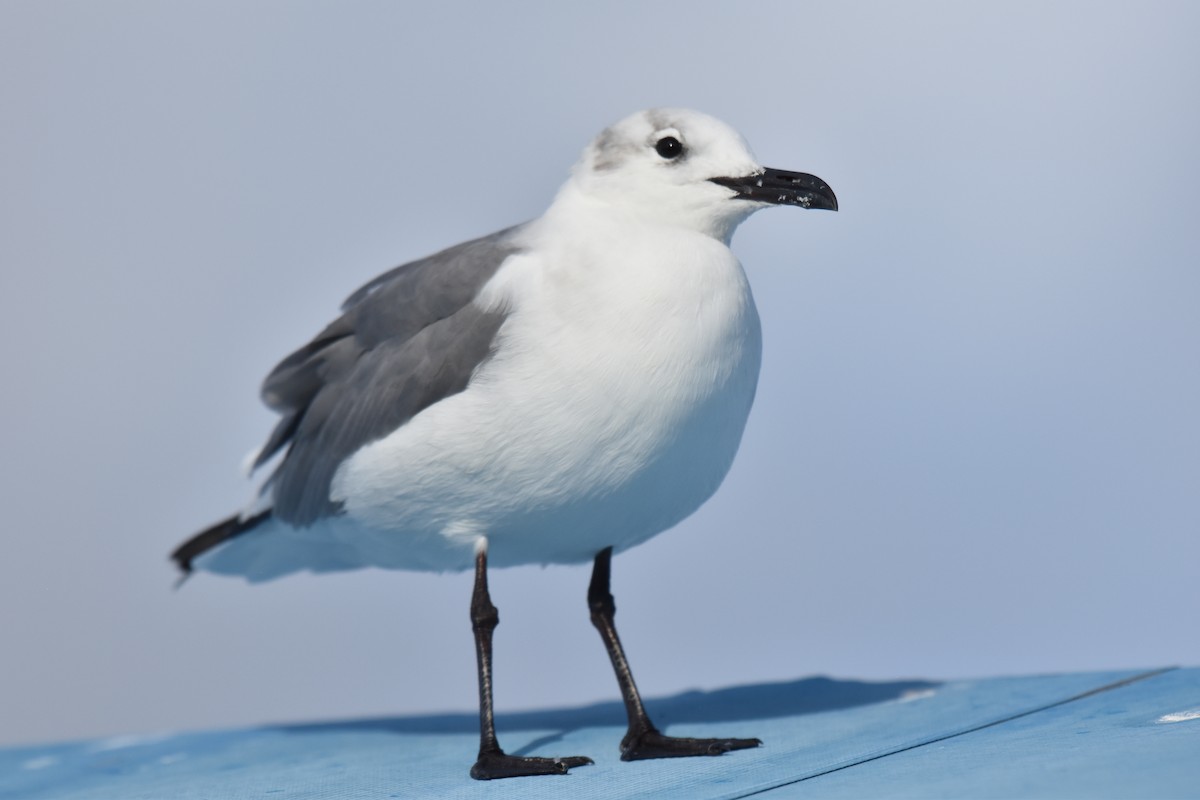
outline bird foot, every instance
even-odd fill
[[[692,738],[667,736],[654,729],[628,733],[621,742],[622,760],[626,761],[661,758],[697,756],[715,756],[734,750],[746,749],[761,746],[762,742],[756,738],[741,739],[735,738]]]
[[[570,768],[593,764],[590,758],[579,756],[556,758],[526,757],[509,755],[498,750],[493,752],[481,752],[476,762],[470,770],[471,777],[477,780],[488,780],[515,777],[539,775],[566,774]]]

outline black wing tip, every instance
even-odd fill
[[[174,588],[179,588],[194,571],[193,561],[204,553],[239,535],[255,528],[272,516],[269,509],[244,519],[241,515],[233,515],[205,529],[188,539],[171,552],[169,559],[175,563],[181,574]]]

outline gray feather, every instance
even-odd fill
[[[512,241],[515,227],[450,248],[382,274],[352,294],[343,306],[343,314],[306,345],[285,358],[267,377],[262,388],[263,401],[283,416],[257,458],[255,466],[265,463],[278,450],[288,445],[287,455],[267,484],[274,492],[274,516],[294,526],[306,526],[339,510],[330,498],[331,481],[341,463],[364,445],[387,436],[429,405],[464,390],[477,367],[488,357],[505,313],[482,310],[471,303],[506,258],[520,250]]]

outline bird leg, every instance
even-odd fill
[[[592,760],[586,757],[545,758],[516,756],[505,754],[498,744],[494,724],[492,689],[492,635],[499,622],[498,610],[491,602],[487,584],[487,559],[486,548],[480,548],[476,555],[475,580],[470,612],[476,645],[480,701],[480,727],[481,735],[479,756],[470,771],[471,778],[479,780],[546,774],[564,774],[572,767],[593,764]]]
[[[667,736],[658,731],[649,718],[639,694],[614,624],[615,602],[610,590],[611,561],[612,547],[607,547],[596,556],[588,594],[588,600],[592,622],[600,633],[613,665],[626,709],[629,723],[628,730],[621,743],[622,760],[628,761],[645,759],[704,755],[719,755],[729,751],[761,746],[760,739],[685,738]]]

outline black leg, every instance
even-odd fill
[[[471,605],[471,619],[476,643],[480,700],[480,727],[481,735],[479,755],[470,772],[471,777],[480,780],[547,774],[565,774],[569,768],[594,763],[587,757],[544,758],[512,756],[504,753],[499,746],[494,727],[492,688],[492,640],[493,632],[499,621],[498,611],[491,601],[487,584],[487,563],[486,550],[481,550],[476,556],[475,582]]]
[[[721,739],[670,737],[659,732],[648,718],[614,625],[615,604],[610,588],[612,547],[603,550],[596,556],[588,596],[591,619],[601,636],[612,662],[627,712],[629,728],[621,743],[622,761],[657,758],[708,755],[719,755],[728,751],[761,746],[759,739]]]

